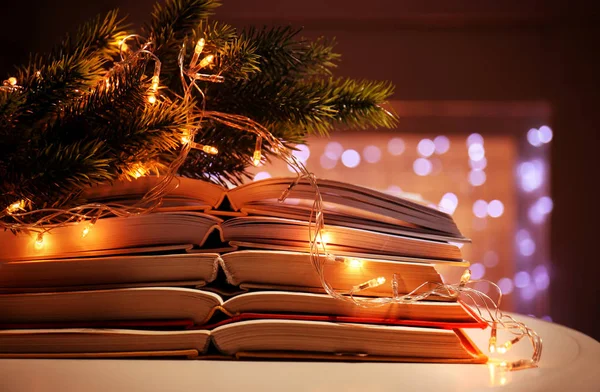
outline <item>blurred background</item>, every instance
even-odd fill
[[[215,18],[236,26],[291,25],[304,28],[302,35],[313,38],[324,35],[338,39],[337,51],[343,55],[337,75],[393,81],[397,89],[390,106],[401,118],[397,130],[337,131],[327,138],[311,137],[296,153],[318,177],[348,181],[390,193],[420,199],[451,213],[465,235],[474,241],[462,249],[472,264],[473,277],[495,281],[506,293],[502,308],[571,326],[600,340],[597,237],[599,163],[595,160],[599,150],[600,61],[596,57],[600,17],[592,2],[539,1],[413,0],[313,0],[293,1],[271,0],[224,0]],[[14,65],[26,62],[29,52],[47,51],[68,31],[97,14],[118,7],[136,27],[148,18],[154,0],[109,0],[84,2],[72,0],[33,0],[25,2],[3,1],[3,22],[0,26],[0,77],[9,77]],[[291,174],[285,164],[275,163],[254,169],[258,178]]]

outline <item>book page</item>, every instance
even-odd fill
[[[30,260],[60,257],[64,258],[98,254],[93,252],[112,250],[121,250],[127,248],[134,248],[180,244],[193,244],[202,245],[210,233],[214,230],[220,231],[219,223],[223,221],[213,216],[200,213],[188,212],[166,212],[122,217],[99,219],[84,237],[82,234],[83,227],[75,223],[56,228],[44,235],[41,245],[36,244],[37,236],[33,233],[22,233],[16,236],[9,231],[0,232],[0,261]]]
[[[112,184],[92,187],[87,189],[82,195],[83,198],[92,201],[107,203],[111,202],[131,200],[135,201],[140,199],[162,181],[164,177],[146,176],[132,181],[117,181]],[[175,177],[167,189],[167,198],[180,199],[192,201],[203,201],[207,206],[216,207],[222,202],[226,192],[225,188],[219,185],[205,181],[181,177]]]
[[[205,323],[215,307],[223,305],[221,297],[213,293],[192,289],[165,287],[150,287],[148,288],[130,288],[73,292],[64,292],[4,295],[0,296],[0,312],[3,324],[50,323],[62,322],[60,323],[99,321],[169,320],[193,320],[194,324],[201,325]]]
[[[170,254],[148,255],[119,255],[107,257],[61,259],[10,262],[0,265],[0,290],[14,289],[13,291],[26,289],[32,291],[36,288],[41,289],[51,287],[57,288],[62,287],[67,288],[88,287],[106,285],[131,285],[150,284],[160,282],[182,283],[189,282],[212,282],[217,276],[219,255],[214,253],[203,254]]]

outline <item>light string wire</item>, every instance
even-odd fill
[[[308,183],[314,191],[315,196],[308,220],[308,226],[310,258],[324,290],[330,296],[342,301],[348,301],[360,307],[377,307],[392,304],[408,304],[434,297],[443,299],[462,300],[476,311],[480,319],[490,327],[489,352],[503,354],[525,337],[530,341],[533,351],[531,358],[512,361],[500,361],[499,366],[504,369],[515,370],[536,367],[540,361],[542,350],[542,341],[535,331],[500,310],[502,295],[500,288],[493,282],[482,280],[470,280],[470,271],[466,270],[458,284],[444,284],[437,282],[425,282],[407,294],[398,293],[398,278],[395,273],[391,283],[392,295],[385,297],[358,297],[359,292],[384,285],[385,278],[377,277],[355,286],[346,291],[336,290],[327,279],[325,270],[329,263],[347,262],[355,259],[329,253],[324,235],[326,231],[323,201],[316,178],[282,141],[271,134],[266,128],[245,116],[206,110],[206,96],[197,81],[221,83],[225,80],[221,75],[199,72],[212,63],[214,57],[212,53],[200,60],[205,42],[202,38],[196,44],[189,66],[185,64],[185,43],[179,53],[178,62],[183,92],[181,98],[185,104],[194,103],[187,117],[180,153],[161,174],[163,178],[137,202],[132,205],[109,203],[89,203],[70,208],[47,208],[29,211],[25,211],[25,201],[17,201],[0,213],[0,228],[37,233],[39,242],[44,234],[58,227],[83,221],[90,222],[83,230],[84,237],[98,219],[108,216],[124,217],[150,213],[161,205],[163,197],[178,186],[176,174],[193,147],[213,155],[217,152],[215,148],[194,142],[205,119],[210,119],[234,129],[256,135],[257,141],[253,156],[249,158],[251,163],[258,165],[262,159],[261,149],[266,147],[296,172],[296,178],[280,196],[279,201],[283,202],[301,181]],[[158,84],[161,65],[160,61],[150,49],[153,42],[137,35],[129,35],[121,40],[119,45],[121,61],[110,70],[106,79],[122,65],[144,58],[154,60],[155,67],[147,102],[153,104],[159,99],[169,99],[159,94]],[[497,294],[497,301],[474,287],[478,283],[488,283]],[[0,88],[12,92],[22,90],[14,78],[10,78]],[[505,330],[515,337],[499,345],[497,341],[497,330]],[[127,47],[126,42],[134,38],[141,48],[133,52]],[[193,97],[193,91],[198,92],[201,98],[198,106]],[[32,222],[26,220],[34,215],[41,217]],[[138,172],[139,176],[149,174],[148,170]]]

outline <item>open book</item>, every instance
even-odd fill
[[[337,300],[327,295],[302,292],[269,291],[251,292],[235,296],[225,301],[215,293],[195,289],[162,287],[150,287],[70,292],[11,294],[0,296],[0,329],[29,328],[85,327],[90,326],[141,328],[148,327],[160,328],[199,327],[223,324],[246,319],[269,319],[280,318],[302,320],[322,320],[343,322],[432,327],[447,329],[460,328],[482,328],[486,326],[468,307],[460,302],[443,302],[423,301],[407,304],[396,303],[377,307],[360,307],[351,302]]]
[[[117,329],[46,329],[0,330],[0,357],[76,357],[124,357],[179,356],[195,357],[209,352],[211,347],[224,356],[238,358],[334,359],[340,360],[475,363],[485,363],[487,359],[460,329],[450,330],[445,329],[291,320],[249,320],[226,324],[211,330],[161,331],[148,331]]]
[[[22,233],[15,235],[8,231],[0,232],[0,262],[7,261],[106,255],[111,253],[136,252],[136,248],[191,244],[206,250],[215,247],[222,249],[228,241],[230,245],[263,246],[281,246],[305,251],[309,249],[309,231],[307,222],[280,218],[258,217],[239,217],[224,221],[212,215],[196,212],[159,212],[141,215],[100,219],[86,235],[82,236],[83,226],[75,223],[56,228],[44,235],[42,244],[37,244],[37,235]],[[331,251],[340,251],[446,260],[461,260],[462,256],[459,247],[439,238],[417,238],[408,233],[404,235],[377,232],[340,226],[326,226],[323,240]]]
[[[378,231],[396,234],[407,231],[423,234],[445,235],[459,241],[464,239],[453,220],[448,214],[418,203],[359,186],[331,180],[319,179],[318,184],[323,199],[326,224]],[[294,187],[286,200],[282,204],[278,200],[283,193],[297,178],[272,178],[250,183],[228,190],[218,185],[200,180],[179,177],[174,180],[170,191],[164,200],[161,209],[165,211],[196,210],[218,215],[230,215],[236,211],[240,215],[256,215],[277,217],[304,221],[308,220],[314,199],[314,191],[307,181],[301,181]],[[88,200],[96,202],[130,204],[138,202],[143,195],[154,187],[162,179],[157,177],[144,177],[132,182],[124,181],[109,185],[91,188],[84,195]]]
[[[210,283],[210,287],[239,286],[242,290],[261,289],[281,289],[299,291],[322,292],[322,286],[308,253],[290,251],[242,250],[221,255],[214,253],[183,253],[120,255],[97,257],[6,262],[1,266],[0,281],[0,293],[36,292],[150,286],[202,287]],[[384,276],[389,283],[396,273],[399,293],[408,293],[425,282],[440,283],[458,283],[469,263],[397,257],[382,258],[374,255],[353,255],[361,258],[357,265],[328,261],[324,270],[329,281],[336,290],[347,290],[375,277]],[[360,295],[391,295],[391,286],[384,285],[362,291]],[[190,247],[177,248],[179,252],[190,251]],[[226,281],[219,281],[219,268]]]

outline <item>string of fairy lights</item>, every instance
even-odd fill
[[[392,296],[371,298],[358,296],[365,290],[384,285],[387,279],[377,276],[346,291],[335,290],[328,281],[325,267],[330,263],[343,263],[350,268],[359,268],[363,262],[360,258],[337,256],[328,252],[323,201],[316,178],[292,152],[263,126],[244,116],[206,110],[205,106],[206,98],[197,81],[221,83],[225,80],[220,74],[202,73],[214,60],[215,54],[204,54],[205,38],[197,40],[190,62],[185,64],[185,45],[183,45],[178,58],[184,103],[191,103],[193,91],[198,91],[202,99],[187,115],[187,125],[182,129],[180,154],[163,170],[158,170],[156,164],[140,162],[132,165],[126,175],[135,179],[154,173],[161,175],[161,181],[133,205],[90,203],[68,208],[55,208],[33,209],[28,200],[17,200],[0,212],[0,228],[35,235],[35,249],[44,249],[44,234],[59,227],[74,224],[82,224],[81,238],[85,238],[99,219],[106,217],[125,217],[150,213],[160,206],[163,197],[178,186],[176,175],[191,149],[197,149],[211,155],[216,155],[220,152],[213,146],[196,143],[203,119],[210,119],[243,132],[248,132],[256,136],[256,142],[251,161],[256,167],[262,163],[264,146],[285,162],[296,172],[297,176],[280,197],[278,201],[283,202],[299,182],[307,182],[312,187],[315,195],[308,223],[310,258],[326,293],[342,301],[349,301],[361,307],[372,307],[398,303],[406,304],[424,300],[432,296],[450,299],[462,299],[472,305],[482,319],[492,329],[488,347],[491,354],[503,354],[520,341],[527,337],[534,349],[531,358],[514,361],[496,361],[500,369],[513,370],[536,367],[541,357],[542,341],[535,332],[524,324],[505,314],[499,308],[502,297],[501,289],[492,282],[472,279],[468,269],[457,284],[446,284],[426,282],[408,294],[399,293],[399,276],[393,275],[391,285]],[[152,42],[138,35],[130,35],[118,41],[121,61],[116,63],[97,88],[110,88],[109,76],[120,66],[139,59],[153,60],[154,70],[147,96],[147,102],[150,106],[167,97],[160,94],[161,61],[151,50]],[[496,289],[497,300],[473,287],[480,282],[486,282]],[[0,88],[10,93],[21,89],[16,78],[10,77]],[[498,330],[506,331],[514,337],[503,343],[498,343]],[[126,43],[134,39],[140,49],[132,50]]]

